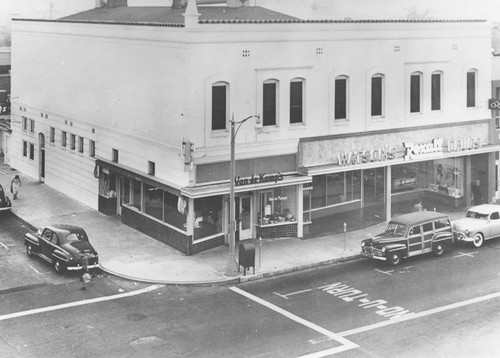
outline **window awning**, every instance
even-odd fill
[[[108,160],[101,158],[96,158],[95,164],[100,167],[109,169],[114,172],[129,178],[142,181],[148,184],[159,188],[172,194],[179,196],[181,193],[180,187],[172,183],[150,175],[119,163]]]

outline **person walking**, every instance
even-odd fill
[[[84,290],[86,289],[86,285],[90,282],[91,278],[91,276],[88,270],[88,258],[85,254],[82,258],[82,275],[80,279],[82,283],[82,288],[81,286],[80,290]]]
[[[482,203],[482,196],[480,184],[480,180],[476,180],[474,184],[471,185],[472,199],[474,205],[478,205]]]
[[[19,192],[19,188],[21,187],[21,181],[19,175],[16,174],[11,181],[11,183],[10,190],[13,195],[13,199],[16,200]]]

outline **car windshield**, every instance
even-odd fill
[[[408,229],[408,226],[402,224],[398,224],[390,221],[386,228],[385,232],[388,234],[394,235],[397,236],[404,236],[406,233]]]
[[[474,211],[468,211],[466,215],[466,217],[471,218],[473,218],[487,220],[488,216],[488,214],[479,213]]]
[[[85,233],[81,232],[72,232],[66,236],[66,241],[70,242],[83,241],[87,241],[87,237],[86,237]]]

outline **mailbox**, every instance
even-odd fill
[[[246,270],[251,267],[253,268],[253,272],[255,275],[255,247],[253,244],[249,243],[239,244],[239,252],[238,273],[241,265],[242,266],[243,266],[244,271],[244,275],[246,275]]]

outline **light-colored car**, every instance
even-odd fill
[[[456,241],[472,242],[475,247],[481,247],[485,241],[500,236],[500,205],[494,204],[484,204],[472,207],[466,212],[466,217],[453,221],[453,229]]]

